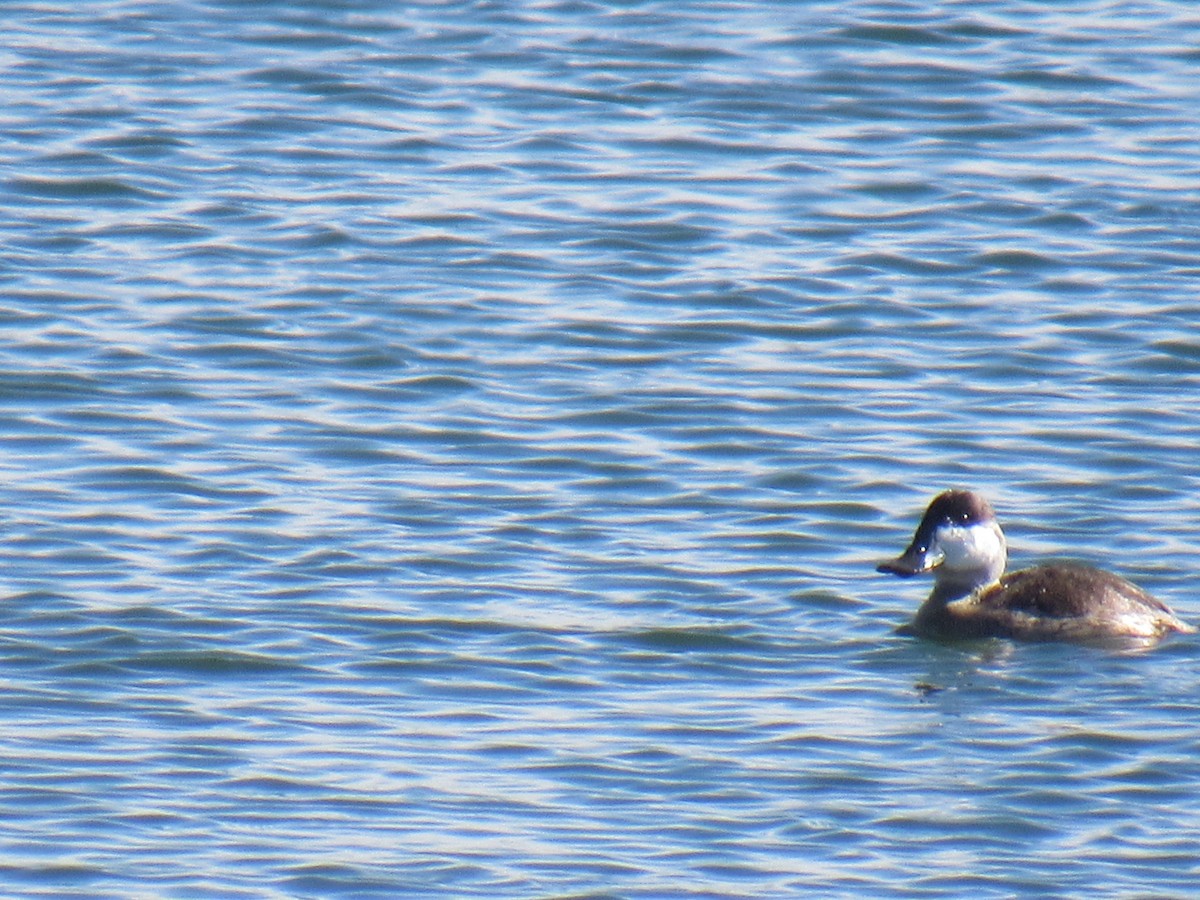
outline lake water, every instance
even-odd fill
[[[0,439],[3,618],[0,622],[0,874],[8,897],[1189,897],[1200,879],[1200,638],[1179,636],[1149,653],[997,642],[952,647],[895,636],[929,587],[876,575],[874,563],[903,549],[929,496],[952,484],[986,492],[1006,524],[1015,564],[1066,554],[1121,571],[1200,624],[1200,16],[1190,2],[558,2],[96,2],[7,4],[0,85]]]

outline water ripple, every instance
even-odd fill
[[[1084,648],[931,645],[895,637],[923,589],[873,576],[934,489],[964,483],[987,491],[1002,512],[1016,561],[1069,553],[1128,573],[1193,620],[1197,360],[1192,132],[1196,22],[1180,5],[1151,3],[1130,16],[1095,2],[1060,10],[995,1],[966,8],[905,3],[632,5],[364,4],[98,4],[85,10],[19,3],[8,11],[0,266],[0,447],[7,526],[0,794],[14,814],[0,856],[7,889],[16,894],[418,895],[944,896],[1108,892],[1190,896],[1197,848],[1193,638],[1128,655]]]

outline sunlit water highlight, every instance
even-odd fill
[[[111,3],[7,5],[0,194],[0,462],[4,475],[0,873],[9,896],[945,897],[1193,895],[1200,872],[1200,754],[1194,636],[1139,654],[1067,646],[937,645],[894,636],[927,587],[875,576],[873,563],[900,550],[930,494],[953,483],[983,490],[1000,510],[1017,563],[1064,553],[1119,570],[1200,623],[1196,561],[1200,235],[1196,153],[1200,19],[1189,4],[855,3],[847,4]]]

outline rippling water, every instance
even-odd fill
[[[1188,2],[538,3],[112,2],[7,4],[0,126],[0,461],[4,512],[0,868],[8,895],[108,896],[851,897],[1191,896],[1200,877],[1200,748],[1195,637],[1125,654],[1069,646],[941,645],[895,637],[925,588],[875,576],[873,563],[900,550],[930,494],[952,483],[985,491],[1007,524],[1015,562],[1067,553],[1120,570],[1198,623],[1200,323],[1200,17]]]

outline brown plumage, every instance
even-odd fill
[[[1003,535],[988,503],[980,496],[968,491],[948,491],[935,498],[928,508],[908,549],[898,558],[880,565],[878,570],[906,577],[932,570],[935,576],[934,590],[903,632],[941,638],[1003,637],[1030,640],[1068,640],[1157,639],[1170,632],[1189,632],[1195,629],[1180,620],[1165,604],[1122,577],[1090,566],[1071,562],[1045,564],[1003,575],[1007,550]]]

